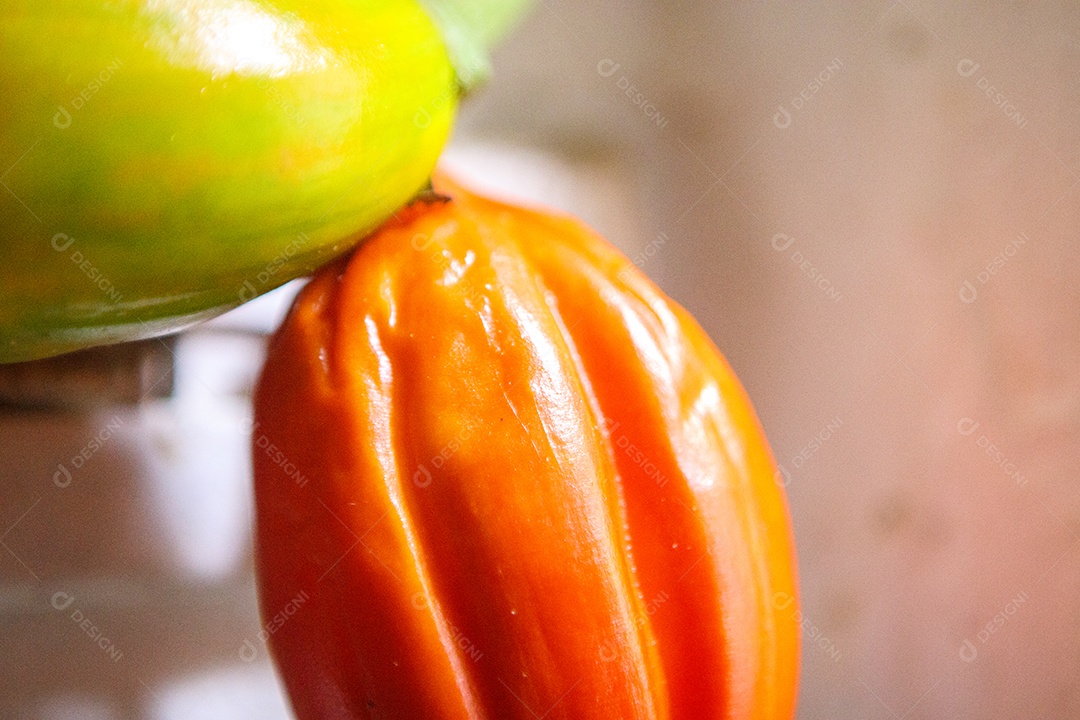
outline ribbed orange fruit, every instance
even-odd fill
[[[258,572],[267,636],[300,720],[362,718],[533,720],[788,719],[793,713],[799,657],[794,556],[785,501],[762,430],[739,382],[703,330],[606,242],[572,219],[493,202],[443,180],[437,187],[452,200],[408,207],[343,262],[322,270],[302,292],[272,343],[256,397],[255,455]]]

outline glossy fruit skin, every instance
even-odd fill
[[[794,555],[786,505],[767,443],[741,386],[704,331],[612,247],[574,220],[488,201],[441,180],[452,202],[407,208],[344,261],[325,269],[304,289],[272,342],[255,398],[254,463],[257,505],[257,569],[267,637],[300,720],[362,718],[631,720],[786,719],[793,715],[799,644]]]
[[[0,8],[0,245],[0,362],[26,360],[93,345],[164,333],[221,312],[314,269],[348,249],[423,188],[449,132],[457,99],[457,81],[439,32],[416,0],[6,0]]]

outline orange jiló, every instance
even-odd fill
[[[705,332],[617,251],[573,219],[496,203],[440,179],[435,190],[453,199],[408,207],[343,261],[324,269],[305,287],[272,343],[256,395],[257,563],[266,634],[300,720],[366,718],[533,720],[789,719],[794,711],[799,649],[794,555],[786,505],[765,438],[743,389]]]

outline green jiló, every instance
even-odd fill
[[[423,188],[450,131],[460,86],[443,33],[418,0],[97,0],[7,0],[0,9],[0,244],[0,363],[34,359],[85,347],[166,333],[217,314],[313,270],[349,248]]]

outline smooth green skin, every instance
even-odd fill
[[[0,363],[39,358],[88,346],[163,334],[224,311],[318,267],[354,244],[424,187],[450,129],[458,93],[457,80],[438,30],[416,0],[5,0],[0,6]]]

